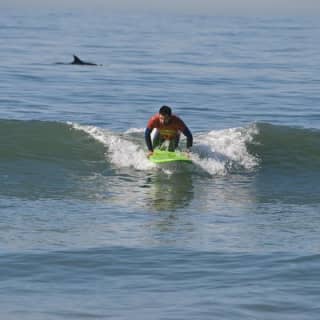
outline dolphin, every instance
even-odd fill
[[[97,66],[97,64],[89,62],[86,62],[80,59],[80,58],[75,55],[73,55],[74,60],[69,64],[78,65],[84,65]]]
[[[93,63],[84,61],[79,58],[78,56],[74,55],[73,56],[73,61],[69,63],[58,62],[54,64],[65,65],[81,65],[94,66],[98,66],[98,64]]]

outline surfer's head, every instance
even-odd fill
[[[159,118],[161,123],[166,124],[170,122],[170,120],[172,113],[171,108],[165,105],[161,107],[159,111]]]

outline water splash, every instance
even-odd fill
[[[234,128],[222,130],[213,130],[207,133],[194,135],[194,146],[190,156],[193,161],[195,169],[198,167],[211,175],[226,175],[234,170],[241,169],[249,170],[253,168],[258,164],[258,160],[247,151],[247,144],[253,141],[253,137],[258,133],[257,126],[253,125],[247,128]],[[93,126],[86,126],[75,124],[71,124],[75,129],[82,130],[86,132],[106,146],[108,150],[107,157],[112,163],[118,167],[131,167],[140,170],[149,170],[158,167],[148,161],[144,147],[143,136],[143,129],[133,128],[129,129],[123,134],[117,134],[105,129],[98,128]],[[160,166],[166,174],[170,174],[177,169],[176,167]],[[185,143],[182,138],[181,147]]]
[[[85,126],[76,124],[72,124],[73,128],[79,130],[85,131],[95,139],[99,141],[107,147],[108,151],[106,155],[109,161],[118,167],[130,167],[134,168],[138,170],[149,170],[155,167],[146,157],[146,151],[142,147],[135,143],[129,140],[124,136],[112,132],[106,129],[103,129],[92,126]]]
[[[221,130],[213,130],[207,133],[198,135],[195,140],[195,144],[193,148],[192,160],[199,166],[210,174],[217,175],[226,175],[232,171],[241,169],[250,170],[254,168],[258,165],[259,161],[256,157],[249,153],[247,146],[248,144],[253,142],[254,138],[258,133],[258,128],[254,125],[244,128],[233,128]]]

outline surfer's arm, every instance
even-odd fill
[[[145,140],[147,147],[149,151],[149,152],[153,152],[153,150],[151,138],[151,131],[153,130],[147,127],[145,130]]]
[[[187,142],[186,145],[187,149],[191,148],[193,144],[193,137],[191,132],[187,126],[185,126],[184,130],[182,132],[186,137],[187,138]]]

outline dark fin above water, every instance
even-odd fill
[[[73,61],[68,63],[62,62],[57,62],[54,64],[59,65],[79,65],[96,66],[102,66],[102,64],[98,64],[100,65],[94,63],[88,62],[81,60],[78,56],[74,55],[73,56]]]
[[[97,64],[89,62],[86,62],[82,60],[78,57],[75,55],[73,55],[74,60],[70,63],[72,64],[79,65],[84,65],[97,66]]]

